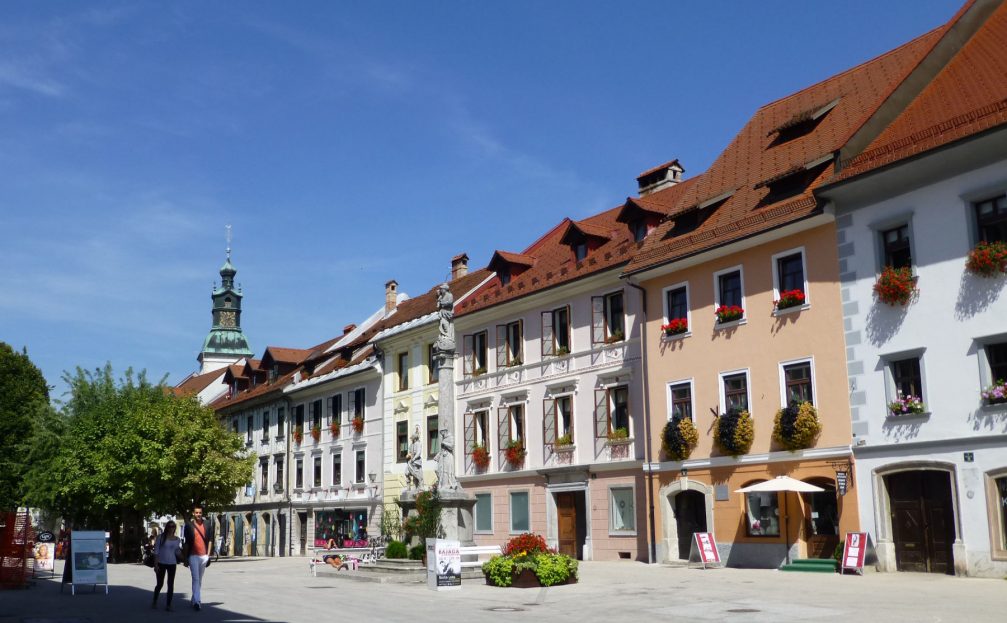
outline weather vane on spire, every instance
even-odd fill
[[[227,245],[226,249],[227,259],[228,261],[230,259],[231,249],[231,238],[232,240],[231,231],[231,225],[225,225],[226,233],[226,239]]]

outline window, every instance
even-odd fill
[[[634,487],[610,487],[610,521],[609,530],[613,533],[634,533],[636,529],[635,522]]]
[[[497,368],[499,368],[523,364],[523,322],[519,320],[503,325],[497,325],[496,329],[497,343]]]
[[[890,362],[891,373],[896,392],[894,399],[899,395],[906,397],[912,396],[922,399],[922,376],[919,356],[910,358],[895,360]]]
[[[570,353],[570,309],[568,305],[550,311],[542,312],[542,331],[541,352],[542,356],[561,356]]]
[[[268,486],[268,474],[269,470],[268,459],[264,458],[260,460],[260,489],[263,493],[267,490]]]
[[[439,378],[439,372],[437,362],[436,352],[433,344],[427,344],[427,360],[428,384],[433,384],[438,382]]]
[[[778,496],[776,492],[756,492],[745,494],[747,521],[748,536],[780,536]]]
[[[586,241],[581,241],[574,244],[573,249],[575,260],[577,262],[581,262],[586,258],[588,251],[588,246]]]
[[[498,272],[498,276],[502,287],[509,285],[511,279],[511,275],[509,269],[505,269]]]
[[[987,475],[987,488],[989,515],[989,522],[991,533],[991,555],[994,560],[1007,560],[1007,474],[1002,473],[994,476]]]
[[[748,380],[746,372],[727,375],[722,375],[722,402],[725,412],[734,409],[745,410],[749,410],[748,385]]]
[[[465,336],[464,340],[465,354],[465,373],[469,375],[478,375],[487,372],[487,331],[482,331],[475,334]]]
[[[332,486],[339,487],[342,483],[342,452],[337,452],[332,455]]]
[[[529,496],[528,492],[510,492],[510,529],[511,533],[524,533],[530,530]]]
[[[408,421],[400,421],[396,423],[396,438],[397,444],[396,461],[401,463],[406,462],[409,450],[408,427]]]
[[[303,489],[303,458],[298,458],[295,464],[296,468],[295,473],[295,489]]]
[[[510,441],[524,442],[525,438],[525,428],[524,407],[523,403],[507,406],[507,414],[509,423],[510,435]]]
[[[302,404],[295,407],[295,427],[303,431],[304,421],[304,405]]]
[[[277,412],[277,432],[276,437],[281,438],[285,435],[285,407],[278,407]]]
[[[688,292],[686,284],[666,290],[665,306],[665,316],[666,322],[678,319],[688,319]]]
[[[354,419],[364,417],[365,396],[365,392],[364,388],[358,388],[353,391],[351,395],[352,397],[352,411]]]
[[[595,438],[630,436],[632,434],[628,400],[628,386],[617,386],[595,391]]]
[[[744,307],[743,300],[742,275],[740,269],[735,269],[716,275],[718,300],[716,302],[716,307],[725,306],[729,307],[733,306]]]
[[[317,488],[321,487],[322,479],[322,456],[313,456],[313,487]]]
[[[270,416],[268,411],[264,411],[262,417],[262,434],[261,441],[264,443],[268,441],[270,421]]]
[[[357,450],[355,456],[356,457],[355,464],[355,483],[360,484],[365,483],[365,473],[366,469],[365,464],[365,450]]]
[[[234,433],[238,433],[239,431],[239,420],[237,416],[236,416],[232,418],[232,432]]]
[[[475,533],[493,533],[492,516],[492,495],[489,493],[478,493],[474,495],[476,499],[475,510]]]
[[[984,347],[990,371],[990,384],[1007,379],[1007,342],[1003,343],[988,344]]]
[[[693,419],[692,394],[692,384],[690,380],[689,381],[669,385],[669,403],[671,406],[670,412],[672,418]]]
[[[574,434],[572,400],[572,396],[562,396],[555,399],[556,419],[556,434],[558,438],[568,437],[570,443],[574,443]]]
[[[438,415],[432,415],[427,417],[427,459],[432,458],[436,456],[439,451],[439,438]]]
[[[330,423],[342,424],[342,394],[336,394],[330,398],[331,403],[330,418]]]
[[[610,389],[612,407],[611,428],[610,432],[615,432],[623,430],[628,434],[630,431],[630,427],[628,403],[628,386],[621,386]]]
[[[399,391],[403,391],[409,389],[408,376],[408,352],[403,352],[398,354],[397,359],[398,389]]]
[[[636,219],[630,223],[630,228],[635,242],[640,242],[645,238],[649,231],[646,221],[643,219]]]
[[[804,253],[803,249],[795,251],[789,251],[774,256],[774,285],[776,298],[779,299],[782,292],[798,290],[807,296],[807,285],[805,280]]]
[[[896,268],[911,267],[912,263],[909,235],[909,225],[905,224],[898,227],[882,231],[881,233],[884,261],[884,265]]]
[[[314,429],[316,428],[320,429],[322,420],[322,400],[319,399],[312,402],[310,406],[311,420],[311,428]]]
[[[1003,195],[998,197],[978,202],[974,204],[976,214],[977,226],[979,240],[989,242],[999,241],[1007,243],[1007,196]]]
[[[473,422],[474,420],[475,445],[483,446],[489,449],[488,441],[489,437],[488,421],[489,411],[483,410],[474,413]]]
[[[784,388],[784,406],[794,403],[808,402],[814,404],[812,380],[812,369],[810,361],[803,361],[783,366]]]
[[[282,490],[284,485],[284,458],[281,454],[274,457],[276,478],[275,481],[274,488],[278,490]]]
[[[254,418],[253,414],[246,417],[246,444],[252,444],[253,438]]]
[[[623,294],[621,291],[608,294],[605,297],[605,313],[606,335],[606,340],[618,341],[624,339],[625,332],[624,321],[624,309]]]

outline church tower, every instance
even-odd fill
[[[220,271],[221,282],[220,287],[214,287],[211,294],[213,323],[210,331],[197,358],[201,365],[200,374],[225,367],[243,358],[251,358],[253,353],[243,332],[240,325],[242,292],[234,286],[234,278],[237,271],[231,263],[230,225],[227,229],[228,246],[226,250],[226,260]]]

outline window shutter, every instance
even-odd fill
[[[599,389],[595,391],[595,438],[603,438],[608,436],[609,428],[609,415],[608,392],[604,389]]]
[[[604,297],[597,296],[591,298],[592,314],[592,344],[605,343],[605,321],[604,314],[605,310]]]
[[[541,314],[542,329],[541,348],[541,352],[542,356],[552,356],[555,352],[553,332],[553,313],[549,311]]]
[[[473,335],[465,335],[463,338],[463,354],[464,368],[463,372],[465,376],[471,376],[473,371],[473,358],[474,354],[473,339]]]
[[[326,415],[330,424],[335,421],[333,417],[333,409],[334,397],[329,397],[326,401],[326,408],[327,412]]]
[[[334,421],[341,424],[342,420],[342,405],[341,394],[337,394],[332,398],[333,402],[333,413]]]
[[[500,465],[504,465],[503,457],[503,453],[507,446],[510,440],[510,424],[509,411],[508,407],[498,407],[498,451],[501,455]]]
[[[475,413],[469,412],[465,414],[464,442],[465,452],[464,462],[466,471],[470,470],[472,466],[472,452],[475,446]]]
[[[523,362],[521,363],[526,363],[523,350],[524,342],[524,338],[523,319],[518,319],[518,342],[515,346],[516,350],[516,356]]]
[[[558,426],[557,425],[557,416],[556,401],[552,399],[547,399],[543,401],[543,442],[547,448],[551,448],[556,442]]]
[[[355,417],[357,410],[357,403],[356,405],[357,396],[356,391],[351,391],[353,392],[349,392],[350,400],[349,405],[350,403],[350,408],[349,412],[350,418]]]
[[[506,338],[507,329],[506,325],[496,325],[496,362],[498,371],[507,365]]]

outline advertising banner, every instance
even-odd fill
[[[852,533],[847,533],[842,558],[842,567],[844,571],[850,569],[862,573],[868,541],[868,534],[865,532],[856,532]]]
[[[77,585],[86,584],[105,585],[107,590],[106,539],[104,531],[75,531],[71,532],[71,546],[72,584]]]
[[[716,542],[712,533],[702,532],[697,532],[695,535],[697,550],[704,565],[711,564],[716,564],[721,562],[719,551],[717,547]]]
[[[435,590],[453,590],[461,587],[461,561],[460,542],[456,540],[434,539],[427,538],[426,542],[427,556],[427,570],[428,588]]]
[[[36,542],[34,549],[35,571],[45,571],[54,572],[55,547],[55,543],[47,542]]]

